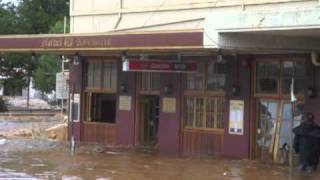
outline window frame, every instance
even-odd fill
[[[96,59],[90,59],[92,60],[88,60],[85,62],[84,77],[85,80],[84,85],[84,91],[87,92],[106,93],[117,93],[118,83],[118,65],[116,60],[108,60],[100,59],[102,60]],[[100,87],[88,87],[88,81],[89,65],[90,63],[95,64],[101,63],[112,64],[114,65],[116,77],[115,78],[114,87],[107,88],[103,87],[105,71],[103,70],[105,70],[104,66],[101,66],[100,77]],[[109,73],[112,74],[112,71]],[[112,85],[112,82],[111,83]]]
[[[290,97],[290,93],[286,93],[282,92],[283,84],[283,79],[285,79],[283,75],[283,63],[286,62],[293,62],[295,65],[297,62],[301,62],[304,63],[305,71],[306,69],[306,63],[305,58],[293,57],[282,57],[280,58],[262,58],[255,60],[253,66],[254,66],[253,71],[253,81],[254,97],[259,98],[263,97],[264,98],[268,97],[269,98],[282,98],[289,99]],[[279,69],[278,77],[277,80],[278,84],[277,91],[276,93],[258,93],[257,90],[257,64],[260,62],[277,62]],[[304,92],[300,92],[300,93],[295,94],[298,99],[301,100],[304,98]],[[306,77],[306,70],[304,74],[304,80]]]
[[[215,60],[210,60],[206,61],[203,61],[200,63],[204,63],[205,70],[204,75],[204,77],[202,81],[204,82],[203,87],[202,89],[194,89],[196,90],[187,89],[187,73],[182,76],[183,80],[183,84],[182,113],[182,129],[185,131],[195,131],[193,130],[201,131],[223,133],[226,125],[225,123],[226,118],[226,114],[225,111],[221,112],[218,113],[218,107],[217,106],[218,102],[218,98],[222,98],[224,102],[224,106],[223,109],[227,108],[226,94],[227,80],[227,72],[225,73],[226,77],[226,82],[223,88],[224,89],[214,90],[209,90],[208,87],[208,66],[207,66],[210,62],[219,63]],[[190,96],[193,100],[193,111],[192,126],[186,126],[186,99]],[[197,108],[196,106],[196,102],[195,102],[198,97],[203,99],[203,108],[202,117],[203,115],[202,123],[202,127],[196,127],[196,112],[195,112]],[[208,122],[207,118],[208,120],[207,114],[211,112],[208,111],[207,106],[208,101],[210,98],[214,99],[214,110],[213,114],[214,118],[214,127],[210,128],[207,127]],[[221,115],[220,113],[222,113],[223,117],[223,124],[224,126],[220,128],[217,128],[218,120],[218,114]]]

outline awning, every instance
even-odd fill
[[[165,50],[177,51],[203,49],[203,32],[199,30],[193,31],[148,32],[136,33],[117,33],[95,34],[77,34],[71,35],[55,34],[33,35],[24,35],[0,36],[0,53],[13,52],[20,52],[27,53],[31,52],[42,53],[51,53],[68,54],[86,52],[99,52],[122,51],[147,51],[158,50],[167,51]]]
[[[206,17],[204,32],[204,46],[207,48],[212,48],[227,49],[239,51],[260,52],[272,51],[273,52],[301,52],[320,51],[320,8],[312,8],[304,9],[300,9],[278,10],[242,11],[235,11],[213,12]]]

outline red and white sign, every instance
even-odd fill
[[[168,62],[157,60],[147,60],[149,61],[141,60],[127,60],[123,62],[123,71],[128,71],[147,72],[173,72],[180,73],[178,72],[191,73],[195,73],[197,70],[197,63],[193,62]]]

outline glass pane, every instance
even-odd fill
[[[210,90],[220,90],[224,89],[226,83],[225,64],[222,64],[214,62],[210,62],[209,64],[208,62],[208,72],[207,85],[207,89]]]
[[[304,77],[305,75],[305,64],[306,63],[302,62],[298,61],[300,62],[296,62],[295,71],[295,76],[298,77]]]
[[[224,128],[224,119],[225,105],[225,101],[224,97],[218,97],[217,100],[217,128]]]
[[[185,122],[185,126],[187,126],[192,127],[193,125],[194,109],[194,102],[192,97],[186,97],[185,100],[185,118],[184,116]]]
[[[198,67],[197,72],[198,73],[187,74],[187,76],[186,89],[191,90],[203,90],[204,88],[204,81],[205,77],[204,75],[205,69],[205,65],[203,63],[199,63],[197,67]]]
[[[290,91],[292,79],[293,73],[294,71],[294,89],[295,93],[302,93],[303,95],[304,89],[304,77],[305,69],[304,62],[295,62],[285,61],[284,63],[283,61],[282,80],[282,92],[286,94],[289,94],[291,90]]]
[[[279,70],[279,66],[277,62],[259,62],[257,63],[256,72],[256,85],[257,93],[276,93],[278,92],[278,88]]]
[[[294,62],[286,61],[284,62],[283,63],[282,76],[285,77],[289,77],[291,78],[294,71]]]
[[[206,111],[207,117],[207,123],[206,127],[209,128],[214,128],[214,116],[215,102],[214,98],[208,98],[207,101],[207,111],[206,109],[207,113]]]
[[[258,80],[257,85],[257,92],[260,93],[277,93],[278,86],[278,82],[277,79],[256,79]]]
[[[160,90],[160,85],[161,87],[160,82],[160,73],[151,73],[152,79],[152,83],[151,81],[152,87],[151,86],[152,90]]]
[[[203,120],[204,116],[203,118],[204,106],[204,99],[200,97],[197,97],[196,100],[196,114],[195,121],[196,121],[195,123],[196,127],[200,127],[199,128],[203,127]]]
[[[103,69],[104,67],[103,76],[103,88],[111,88],[112,76],[111,74],[112,70],[112,65],[109,63],[103,63]]]
[[[87,87],[92,88],[93,86],[93,78],[94,80],[93,76],[94,68],[94,64],[92,63],[88,63],[88,67],[87,78]]]
[[[258,146],[266,148],[269,148],[273,140],[275,131],[275,124],[277,113],[278,104],[275,102],[260,102],[259,107],[259,114],[258,133],[258,137],[257,142]]]
[[[93,85],[94,88],[100,88],[101,86],[101,75],[102,63],[94,63],[94,69],[93,74],[94,78]]]

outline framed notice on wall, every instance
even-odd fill
[[[230,100],[229,120],[229,125],[228,130],[229,128],[229,134],[239,135],[243,135],[244,131],[243,126],[244,128],[244,101],[242,100]]]
[[[130,111],[131,109],[131,96],[119,96],[119,110],[124,111]]]
[[[164,97],[163,100],[163,109],[162,107],[163,112],[168,113],[175,113],[176,111],[176,99],[174,98]]]

